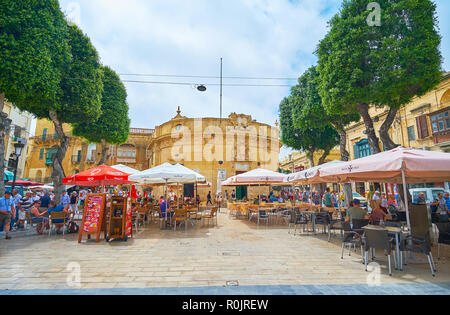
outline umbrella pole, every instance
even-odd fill
[[[168,207],[167,203],[168,205],[167,192],[167,184],[168,180],[166,178],[165,183],[165,200],[166,204],[165,205],[166,209],[165,214],[165,224],[167,224],[167,211]]]
[[[410,220],[409,205],[407,191],[406,181],[404,167],[402,167],[402,179],[404,194],[404,198],[403,202],[405,203],[406,213],[407,222],[408,230],[409,235],[411,235],[411,225]]]

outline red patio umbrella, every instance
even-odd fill
[[[22,180],[19,179],[15,181],[15,185],[22,186],[42,186],[45,184],[41,183]],[[13,181],[10,181],[6,183],[9,185],[12,185]]]
[[[88,186],[95,186],[118,185],[133,184],[133,181],[128,181],[128,176],[131,175],[113,168],[106,165],[101,165],[96,167],[63,179],[63,184],[69,185]]]

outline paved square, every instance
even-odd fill
[[[435,279],[431,275],[428,264],[408,264],[402,272],[394,270],[392,278],[387,273],[387,258],[380,252],[376,260],[381,266],[380,287],[368,287],[367,279],[376,279],[376,273],[365,272],[359,252],[352,252],[352,256],[344,255],[344,260],[340,259],[341,243],[338,235],[328,243],[326,234],[304,234],[294,236],[288,233],[287,226],[262,226],[258,228],[255,223],[230,218],[223,212],[219,214],[218,227],[199,226],[193,229],[190,225],[187,231],[182,228],[176,231],[161,231],[156,223],[143,228],[128,242],[96,243],[92,241],[77,243],[77,235],[30,236],[16,237],[11,240],[0,239],[0,294],[19,293],[72,293],[101,294],[105,293],[142,294],[359,294],[450,294],[450,278],[449,249],[445,246],[441,247],[442,257],[439,262],[434,251],[438,271]],[[80,266],[80,287],[70,287],[70,280],[74,280],[72,266]]]

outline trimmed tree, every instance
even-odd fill
[[[62,163],[65,157],[69,144],[69,138],[65,133],[63,127],[63,123],[72,124],[82,121],[89,123],[95,123],[98,119],[101,113],[101,98],[103,90],[103,85],[102,78],[103,74],[98,54],[87,36],[75,25],[68,26],[66,22],[66,26],[68,30],[67,35],[72,60],[68,66],[62,73],[58,94],[55,102],[49,103],[36,102],[34,99],[28,100],[20,104],[19,108],[28,110],[34,114],[39,118],[45,118],[49,119],[53,122],[60,144],[56,153],[52,156],[53,167],[52,176],[56,201],[59,202],[61,193],[63,189],[62,181],[65,175]]]
[[[107,144],[114,144],[118,145],[127,141],[130,128],[130,120],[128,116],[129,107],[126,101],[127,95],[125,87],[116,73],[106,65],[103,69],[103,82],[104,88],[102,96],[101,108],[102,114],[96,123],[90,123],[80,122],[73,124],[73,134],[84,138],[91,142],[97,143],[101,143],[102,147],[101,157],[98,163],[100,165],[106,163],[110,156]]]
[[[347,135],[344,127],[353,122],[359,121],[360,117],[357,112],[353,112],[331,115],[328,114],[323,106],[319,91],[319,76],[317,67],[313,66],[306,71],[299,79],[299,83],[292,90],[292,96],[294,104],[293,111],[293,116],[294,126],[301,129],[320,128],[325,128],[331,125],[339,135],[340,153],[342,161],[349,161],[349,154],[346,148]],[[345,202],[348,203],[352,198],[351,191],[351,184],[344,184]]]
[[[368,2],[364,0],[344,0],[340,12],[330,20],[330,31],[320,43],[316,52],[319,58],[318,67],[320,78],[320,92],[325,108],[329,114],[341,114],[358,111],[363,118],[372,152],[377,153],[381,152],[378,138],[376,134],[372,119],[369,114],[369,106],[387,107],[389,111],[380,129],[380,136],[386,148],[391,149],[397,146],[390,138],[388,132],[400,107],[410,102],[414,96],[421,96],[438,84],[441,77],[440,67],[442,58],[439,49],[440,37],[437,31],[436,6],[431,0],[377,0],[381,8],[381,26],[372,26],[368,21],[369,15],[375,13],[368,10]]]
[[[44,107],[56,103],[60,90],[60,82],[62,74],[70,62],[70,53],[67,38],[66,22],[57,0],[36,0],[32,1],[0,0],[0,102],[0,112],[3,111],[5,98],[23,110],[32,112],[31,104],[40,104]],[[0,195],[5,192],[4,180],[4,144],[5,128],[3,119],[0,120]]]
[[[282,143],[291,148],[305,152],[312,166],[315,166],[314,153],[321,151],[323,151],[323,154],[317,164],[323,164],[326,157],[334,146],[338,144],[338,135],[336,131],[330,124],[316,128],[311,126],[302,128],[297,127],[294,121],[294,108],[300,103],[298,96],[296,96],[293,87],[293,94],[288,98],[284,98],[280,104],[279,110],[280,120],[280,127]]]

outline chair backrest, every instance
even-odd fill
[[[258,210],[259,215],[262,216],[266,216],[266,210]]]
[[[366,247],[379,249],[383,249],[387,250],[390,249],[389,240],[389,238],[387,230],[381,229],[365,229],[366,245]]]
[[[64,219],[64,223],[66,219],[66,212],[62,211],[60,212],[51,212],[50,219],[51,220],[59,220]]]
[[[369,224],[369,220],[367,219],[353,219],[352,221],[353,225],[353,229],[361,229],[363,227],[368,225]]]
[[[425,238],[430,241],[430,234],[429,236],[430,226],[430,222],[428,214],[427,205],[410,205],[410,215],[411,233],[413,236]]]

